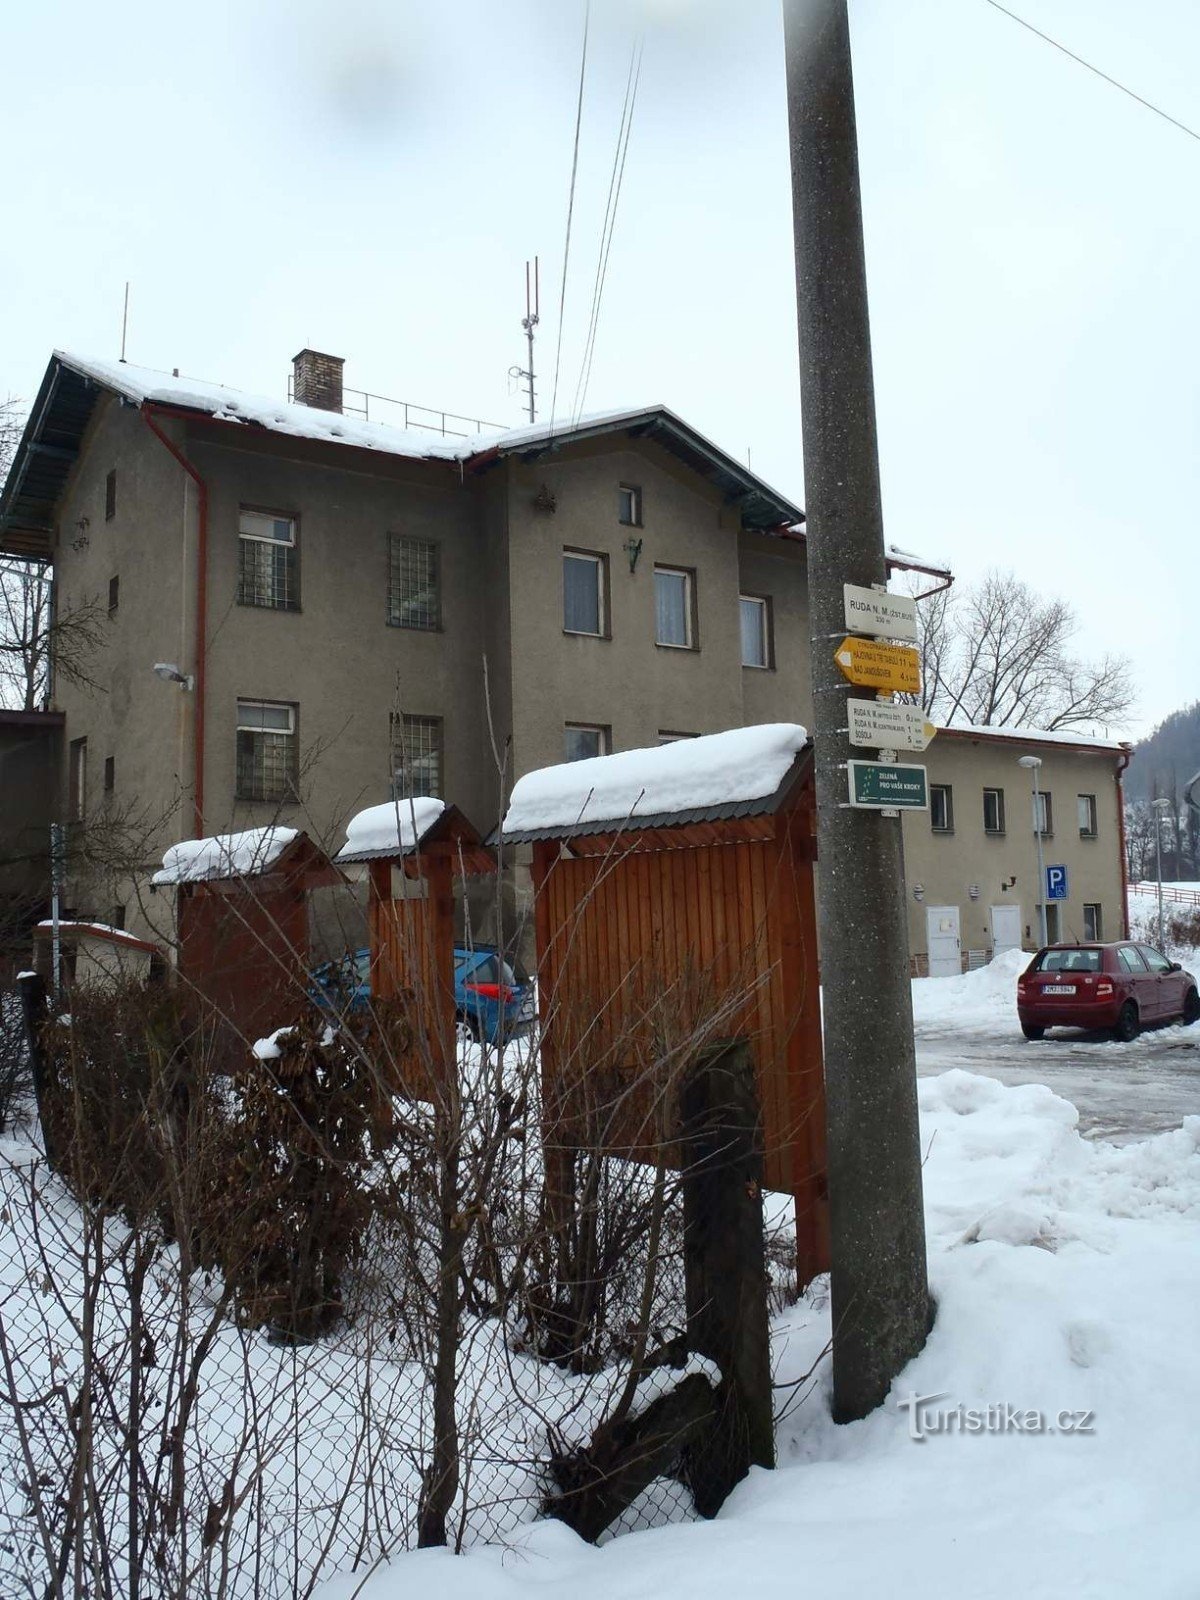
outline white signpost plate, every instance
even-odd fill
[[[923,751],[928,747],[937,730],[920,707],[857,699],[848,699],[847,704],[849,728],[849,742],[856,747]]]
[[[914,642],[918,639],[916,602],[913,598],[849,584],[844,584],[844,612],[846,628],[852,632],[902,641]]]

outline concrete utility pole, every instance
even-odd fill
[[[834,1416],[842,1422],[862,1417],[883,1401],[895,1376],[924,1345],[930,1318],[927,1276],[900,818],[847,807],[848,687],[833,661],[836,642],[845,632],[843,584],[869,586],[886,582],[849,34],[845,0],[784,0],[785,34],[795,235],[811,626],[825,1053],[831,1214]]]
[[[1047,888],[1043,844],[1043,822],[1039,783],[1041,758],[1029,755],[1018,757],[1018,765],[1031,772],[1032,792],[1032,824],[1036,847],[1038,882],[1038,900],[1041,948],[1049,945],[1048,930],[1048,909],[1046,901]]]

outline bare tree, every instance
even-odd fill
[[[923,708],[942,725],[1027,726],[1050,731],[1120,724],[1133,706],[1134,690],[1127,658],[1107,654],[1094,662],[1079,657],[1070,649],[1078,624],[1070,606],[1054,597],[1044,597],[1012,574],[991,570],[975,585],[937,593],[919,607]]]

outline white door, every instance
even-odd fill
[[[961,974],[960,914],[957,906],[927,907],[926,912],[929,977],[941,977]]]
[[[993,957],[997,957],[1009,951],[1022,948],[1021,919],[1021,909],[1018,904],[992,905],[990,911]]]

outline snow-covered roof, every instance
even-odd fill
[[[85,920],[60,919],[58,926],[60,937],[74,941],[84,938],[94,938],[150,953],[159,953],[159,946],[113,925]],[[44,938],[52,934],[54,927],[53,919],[43,919],[36,924],[35,937]]]
[[[170,847],[163,856],[163,866],[151,879],[156,886],[253,876],[267,871],[298,836],[296,829],[280,826],[269,826],[220,836],[183,841]]]
[[[1054,744],[1118,752],[1131,750],[1130,742],[1087,734],[1077,730],[1064,730],[1048,731],[1025,727],[1005,727],[959,723],[939,728],[939,734],[986,739],[1008,740],[1016,743],[1039,744]]]
[[[594,832],[598,823],[622,824],[643,819],[760,801],[775,794],[809,738],[805,729],[797,724],[779,723],[755,726],[557,765],[531,772],[516,782],[502,827],[503,835],[510,837],[582,828]]]
[[[413,851],[442,816],[446,809],[443,800],[427,797],[414,797],[385,802],[365,809],[353,817],[347,826],[347,841],[335,860],[342,862],[404,854]]]

